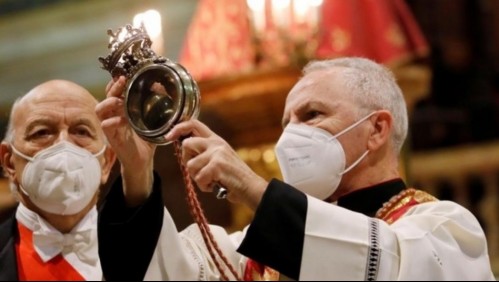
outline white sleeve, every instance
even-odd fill
[[[205,245],[198,227],[194,223],[179,233],[169,213],[165,207],[162,229],[148,269],[143,280],[149,281],[168,280],[187,280],[191,281],[202,280],[220,280],[220,275]],[[245,233],[239,232],[228,235],[224,229],[218,226],[210,225],[211,231],[221,250],[228,260],[234,267],[241,278],[245,266],[246,258],[237,253],[236,249]],[[226,267],[225,273],[232,279],[235,279]]]
[[[485,236],[478,222],[470,212],[455,203],[442,201],[420,204],[413,207],[401,218],[390,226],[383,221],[341,208],[307,196],[308,203],[302,259],[299,280],[468,280],[494,280],[488,256]]]

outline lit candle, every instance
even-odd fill
[[[290,0],[272,0],[272,17],[274,22],[279,28],[283,28],[285,29],[289,27],[290,21]]]
[[[257,34],[261,34],[264,32],[266,23],[265,12],[265,1],[267,0],[247,0],[247,4],[251,11],[251,17],[253,25],[254,28]]]
[[[138,28],[143,23],[148,34],[152,42],[153,42],[151,48],[158,54],[162,54],[163,50],[163,40],[162,31],[161,16],[159,12],[155,10],[148,10],[147,12],[136,14],[133,20],[133,25]]]
[[[294,0],[293,3],[293,14],[294,20],[296,24],[302,24],[306,22],[307,20],[307,16],[312,8],[308,5],[310,4],[307,2],[311,0]]]
[[[316,29],[318,26],[321,15],[321,9],[323,2],[323,0],[307,0],[309,6],[311,11],[310,16],[310,26],[314,29]]]

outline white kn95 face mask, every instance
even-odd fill
[[[13,152],[28,161],[23,171],[20,186],[20,190],[38,207],[47,212],[60,215],[72,215],[77,213],[84,209],[91,201],[100,185],[101,177],[101,167],[97,157],[104,153],[106,145],[95,155],[86,150],[67,141],[62,141],[40,151],[32,157],[27,156],[19,151],[12,145]]]
[[[367,150],[354,162],[349,167],[345,169],[346,162],[344,150],[337,138],[367,119],[375,113],[373,112],[353,124],[334,136],[325,130],[319,128],[301,124],[288,124],[284,130],[276,145],[276,155],[283,177],[284,182],[311,196],[324,200],[331,196],[336,190],[341,180],[343,174],[349,171],[353,168],[366,157],[369,151]]]

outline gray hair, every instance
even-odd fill
[[[318,61],[314,61],[305,66],[303,70],[303,75],[316,71],[330,70],[334,68],[338,70],[345,79],[345,86],[351,92],[347,95],[352,95],[359,106],[359,115],[366,115],[375,110],[386,110],[390,112],[394,118],[393,123],[394,131],[393,129],[392,140],[396,153],[400,152],[407,135],[408,127],[408,117],[406,104],[401,90],[397,83],[393,74],[388,68],[375,62],[365,58],[355,57],[349,57]]]

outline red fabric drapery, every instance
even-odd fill
[[[254,49],[251,40],[250,26],[247,17],[247,9],[245,0],[200,0],[198,6],[188,30],[186,39],[182,48],[179,62],[188,69],[195,79],[200,80],[223,76],[228,74],[241,72],[249,70],[253,67]]]
[[[325,0],[323,6],[321,28],[321,33],[319,37],[319,45],[316,52],[316,58],[327,58],[341,56],[357,56],[366,57],[385,64],[395,64],[405,62],[413,58],[428,55],[428,45],[417,23],[407,5],[403,0]]]
[[[284,32],[277,29],[271,18],[271,14],[267,9],[266,16],[265,36],[258,39],[260,44],[256,45],[248,19],[249,11],[245,0],[200,0],[181,52],[179,62],[185,66],[197,80],[201,80],[245,72],[261,66],[279,67],[293,63],[297,53],[306,54],[306,59],[329,58],[344,56],[358,56],[370,58],[380,63],[391,65],[404,63],[416,57],[425,56],[428,52],[427,42],[409,8],[403,0],[324,0],[320,13],[322,18],[314,37],[303,40],[297,45],[289,45],[289,40],[299,38],[304,34],[315,34],[301,25],[291,25],[290,30]]]

